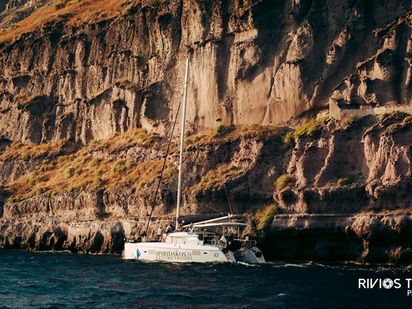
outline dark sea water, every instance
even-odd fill
[[[407,297],[405,278],[412,277],[412,270],[401,268],[362,268],[351,266],[337,266],[308,263],[304,264],[272,263],[260,266],[235,265],[227,264],[201,265],[149,264],[123,261],[120,257],[75,255],[63,253],[35,253],[20,251],[0,251],[0,308],[194,308],[382,308],[412,308],[412,296]],[[358,289],[358,278],[402,278],[402,288],[363,290]]]

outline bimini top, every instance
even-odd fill
[[[196,228],[207,227],[226,227],[224,226],[233,227],[241,227],[248,226],[248,224],[240,222],[218,222],[216,223],[205,223],[195,224],[192,226]]]

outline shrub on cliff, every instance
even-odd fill
[[[286,148],[290,148],[294,147],[295,144],[294,133],[293,131],[289,131],[283,136],[282,140],[285,147]]]
[[[346,186],[354,183],[355,181],[355,176],[351,174],[345,174],[338,178],[336,183],[340,186]]]
[[[205,175],[201,178],[200,182],[193,187],[193,190],[196,192],[202,191],[213,188],[219,188],[223,186],[227,181],[231,179],[236,178],[243,174],[243,171],[237,167],[230,164],[222,164],[215,169],[211,170]]]
[[[135,167],[129,174],[128,179],[130,180],[135,179],[134,188],[138,191],[142,189],[147,185],[151,184],[157,180],[161,173],[163,163],[162,160],[150,160],[152,161],[147,161],[140,164]],[[177,169],[175,165],[171,162],[167,162],[165,168],[163,175],[162,182],[165,184],[170,182],[174,178],[177,173]]]
[[[12,144],[4,151],[0,155],[0,160],[7,160],[13,158],[19,157],[24,160],[36,159],[45,158],[52,158],[61,155],[65,153],[65,149],[69,143],[64,141],[60,141],[56,143],[29,144],[24,144],[17,142]]]
[[[198,146],[203,145],[210,143],[217,143],[228,142],[233,141],[239,138],[249,138],[270,139],[276,137],[282,138],[285,133],[285,128],[279,127],[256,125],[227,126],[226,126],[222,125],[216,129],[200,132],[200,133],[189,136],[186,141],[187,149],[191,149]]]
[[[39,187],[41,188],[37,188],[35,191],[35,194],[38,195],[44,194],[45,193],[49,191],[50,189],[47,187]]]
[[[67,178],[71,178],[75,175],[76,169],[73,167],[69,167],[65,170],[65,174]]]
[[[221,125],[216,129],[216,133],[215,136],[221,138],[229,134],[235,130],[237,128],[234,126],[229,126]]]
[[[97,177],[96,177],[91,185],[91,188],[95,190],[97,190],[101,189],[105,187],[107,183],[107,181],[102,179],[103,178]]]
[[[263,208],[257,211],[255,216],[257,223],[257,229],[260,231],[264,230],[273,220],[273,219],[277,212],[277,206],[274,204],[271,204],[267,205]]]
[[[281,191],[285,188],[294,185],[296,181],[296,178],[287,174],[283,174],[276,180],[275,184],[276,192],[280,192]]]
[[[114,165],[112,169],[113,173],[121,173],[125,172],[129,170],[133,167],[133,165],[131,161],[119,160]]]
[[[323,127],[327,119],[328,118],[323,118],[317,119],[303,124],[295,130],[293,135],[295,139],[296,140],[300,138],[308,137],[312,138],[316,138],[320,137]]]
[[[98,158],[92,158],[89,164],[91,165],[89,166],[99,166],[103,160],[104,159]]]

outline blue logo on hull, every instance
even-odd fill
[[[136,258],[139,258],[141,255],[141,253],[138,248],[136,251]]]

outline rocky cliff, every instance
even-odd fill
[[[177,147],[174,143],[168,156],[158,198],[154,193],[166,152],[167,138],[181,98],[184,60],[190,58],[188,123],[190,134],[186,148],[183,214],[222,212],[244,213],[256,230],[248,232],[260,238],[266,255],[271,258],[354,260],[365,262],[412,262],[410,202],[411,190],[412,117],[399,113],[337,121],[319,115],[330,99],[352,107],[411,104],[412,19],[410,1],[136,1],[71,1],[9,0],[0,4],[0,212],[0,247],[120,253],[125,238],[142,234],[151,205],[155,205],[153,228],[167,224],[173,216],[175,202]]]
[[[27,1],[8,1],[3,15],[12,18],[2,22],[0,53],[0,135],[12,141],[35,142],[58,140],[71,140],[86,143],[93,139],[107,138],[115,132],[124,132],[131,128],[142,127],[152,132],[164,133],[173,117],[182,93],[181,87],[185,60],[189,56],[191,63],[188,119],[194,130],[216,127],[221,124],[280,124],[309,111],[324,108],[331,97],[347,103],[382,105],[387,104],[408,104],[411,100],[411,9],[409,0],[397,1],[285,1],[101,1]]]
[[[307,122],[295,129],[258,126],[227,127],[200,133],[189,137],[186,148],[183,214],[204,213],[226,213],[231,207],[233,212],[243,213],[255,229],[251,234],[260,237],[267,255],[272,258],[287,258],[346,259],[375,262],[410,262],[411,239],[410,194],[412,185],[411,174],[412,117],[405,114],[392,114],[379,118],[371,116],[343,124],[324,118]],[[103,141],[84,146],[68,143],[33,145],[14,144],[7,146],[0,156],[1,179],[3,184],[0,203],[0,246],[9,247],[43,249],[61,249],[90,252],[120,252],[124,237],[134,237],[143,233],[151,205],[155,205],[153,231],[160,225],[165,225],[173,219],[175,206],[177,147],[174,143],[166,161],[166,167],[158,198],[153,200],[166,148],[166,140],[160,136],[153,136],[141,130],[132,130]]]

